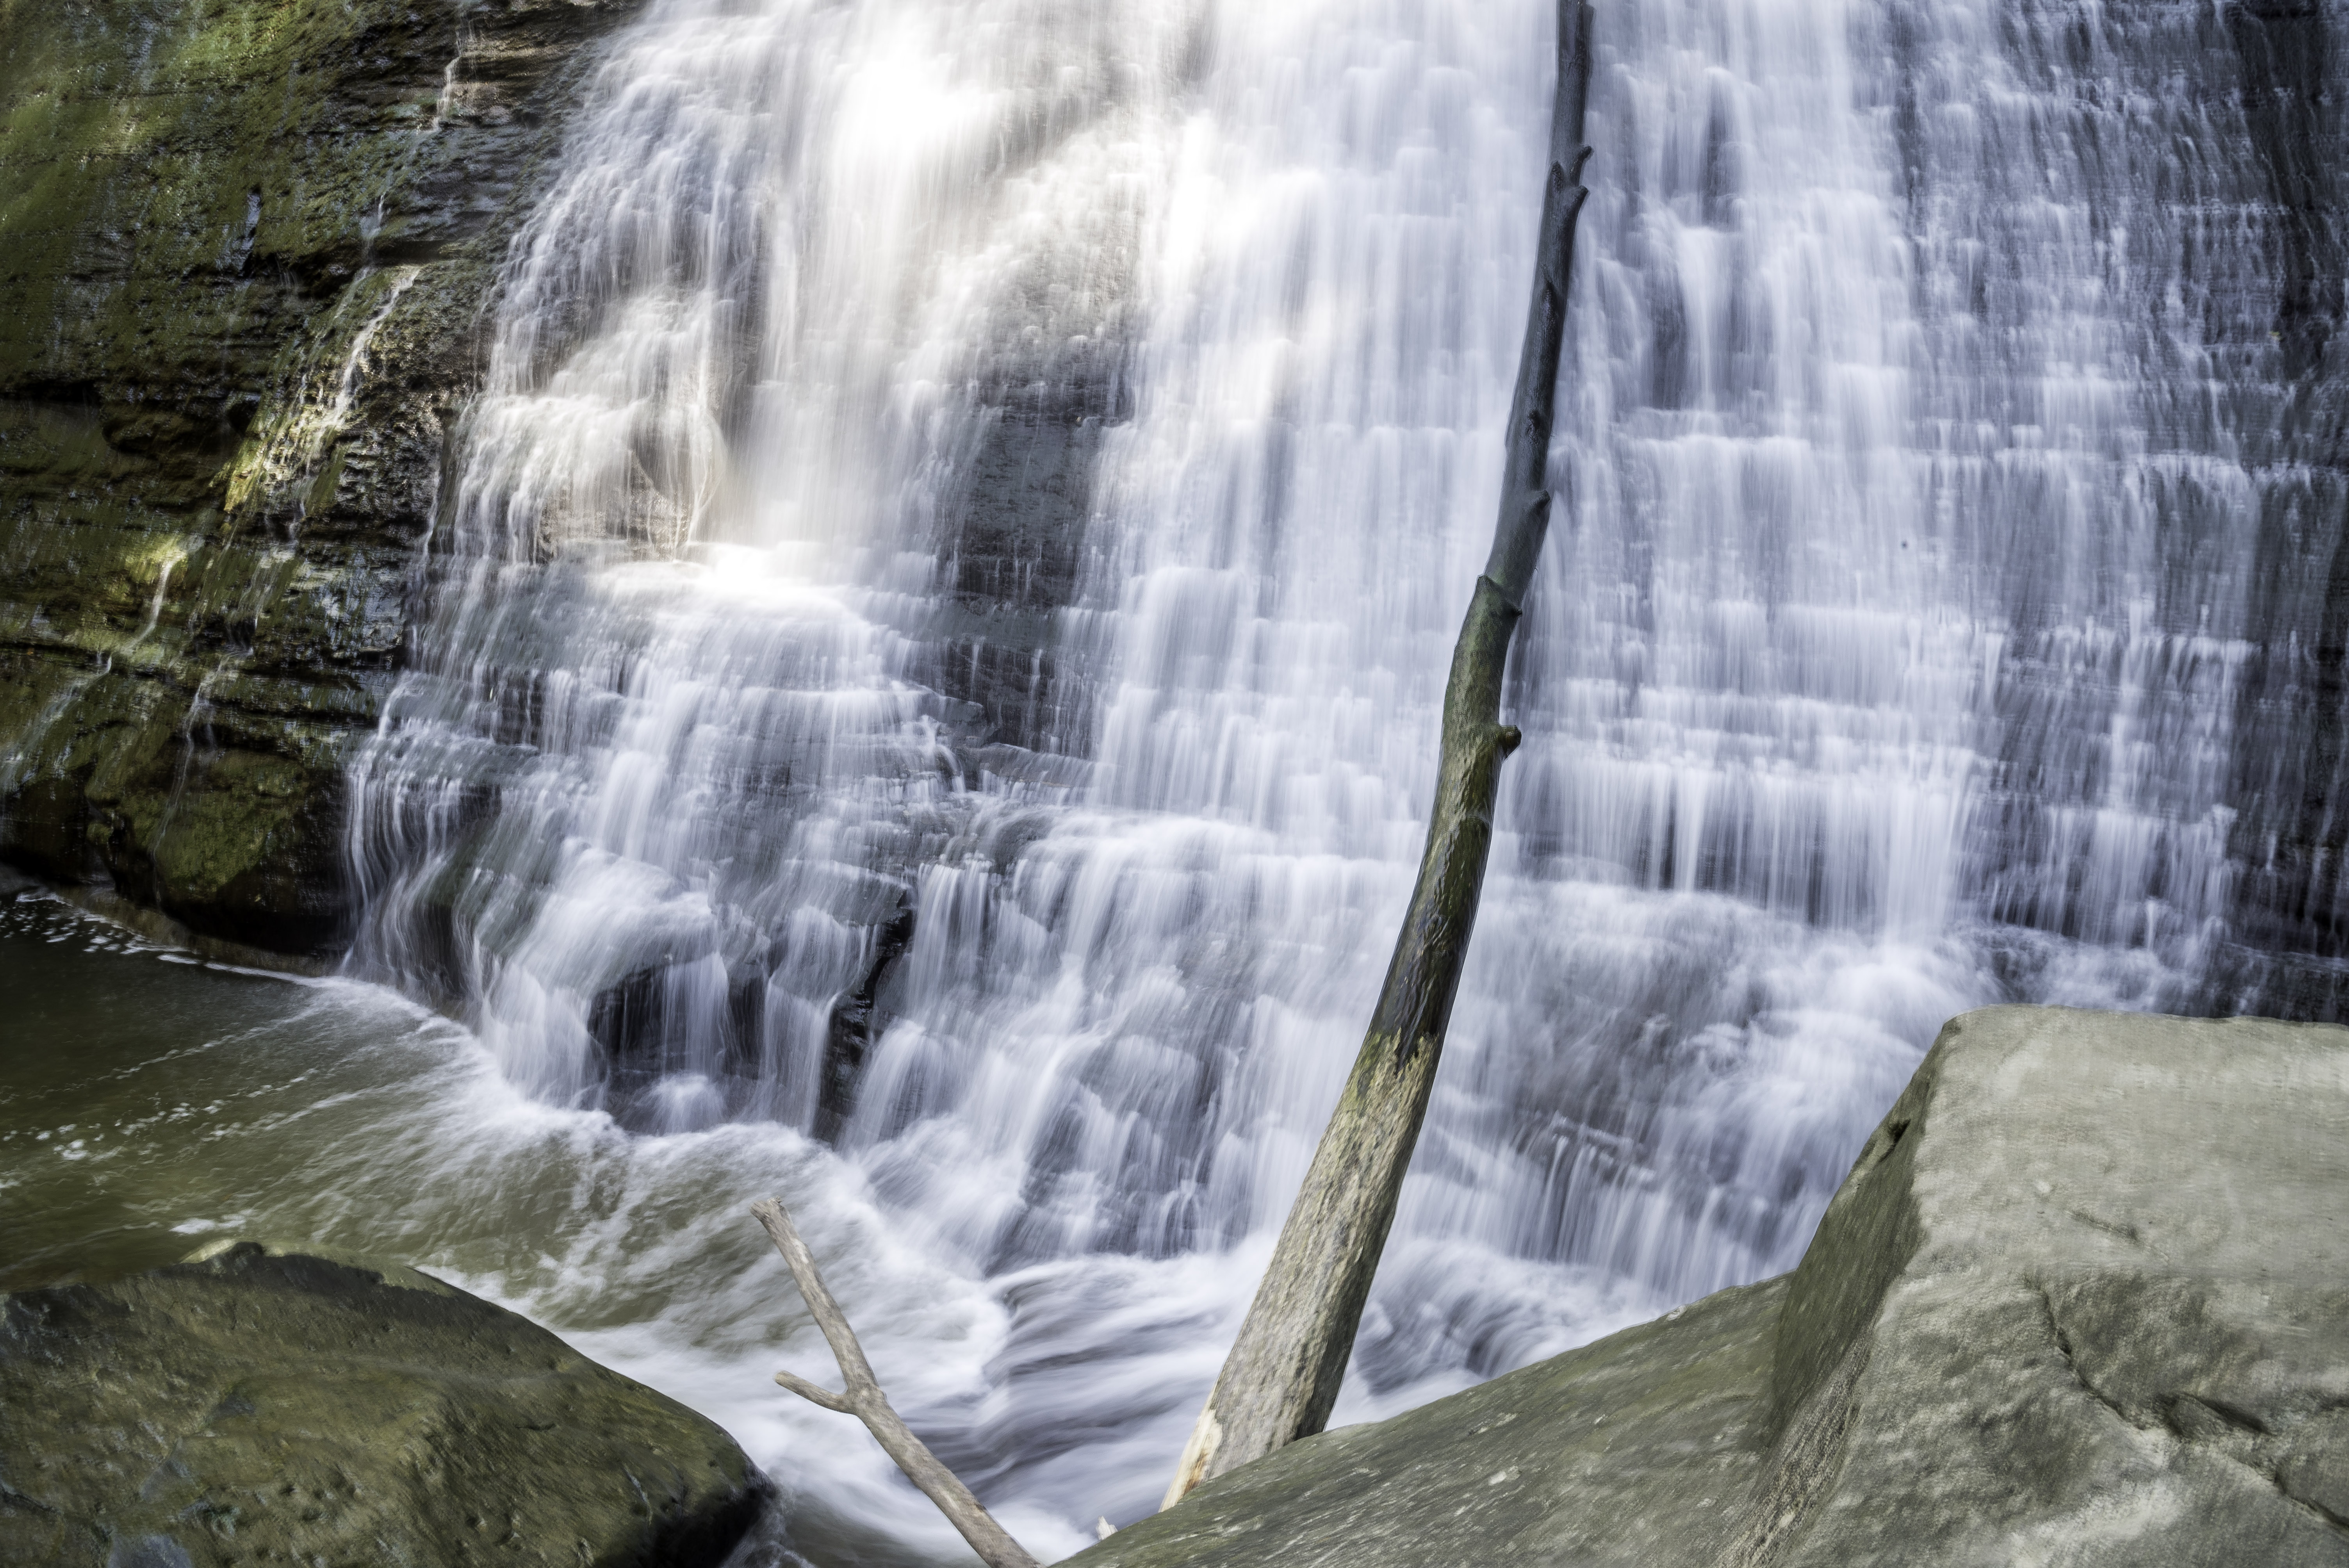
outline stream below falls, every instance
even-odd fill
[[[957,1561],[960,1547],[858,1431],[772,1388],[772,1369],[831,1370],[745,1205],[771,1190],[792,1202],[902,1411],[1036,1552],[1054,1557],[1154,1507],[1361,1038],[1419,853],[1450,646],[1491,535],[1550,106],[1544,0],[657,0],[605,49],[486,325],[486,381],[453,443],[402,671],[351,764],[347,868],[361,913],[342,978],[304,983],[191,965],[25,891],[0,926],[0,989],[57,1048],[0,1088],[0,1253],[12,1274],[154,1263],[227,1231],[386,1253],[481,1290],[725,1423],[786,1490],[791,1547],[816,1563]],[[1388,1414],[1795,1262],[1855,1152],[1948,1016],[1994,1001],[2333,1017],[2344,992],[2344,471],[2333,17],[2316,8],[1987,0],[1630,0],[1598,8],[1588,182],[1551,475],[1557,510],[1506,699],[1526,742],[1506,769],[1490,875],[1444,1062],[1337,1418]]]

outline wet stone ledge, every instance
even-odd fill
[[[483,311],[502,258],[608,33],[637,10],[637,0],[505,0],[464,6],[387,0],[169,0],[143,7],[27,7],[0,36],[0,861],[160,913],[200,936],[290,955],[331,954],[348,934],[343,762],[401,661],[450,431],[481,370]]]

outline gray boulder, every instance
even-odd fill
[[[1861,1154],[1795,1274],[1712,1297],[1650,1324],[1385,1422],[1323,1434],[1230,1474],[1071,1561],[1092,1568],[1189,1564],[1433,1568],[1453,1563],[1640,1564],[1644,1568],[1819,1568],[1856,1564],[2349,1565],[2349,1029],[2250,1021],[2209,1022],[2009,1006],[1953,1020]]]
[[[0,1296],[0,1563],[64,1568],[193,1568],[232,1564],[365,1565],[563,1564],[567,1568],[714,1564],[739,1541],[761,1508],[766,1483],[725,1431],[679,1404],[590,1361],[522,1317],[413,1271],[282,1254],[245,1243],[209,1258],[104,1284],[72,1284]]]

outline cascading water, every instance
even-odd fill
[[[1548,6],[1537,1],[671,3],[611,50],[553,197],[514,250],[488,377],[448,480],[410,669],[356,772],[352,857],[368,904],[354,969],[451,1002],[528,1094],[646,1132],[631,1171],[734,1169],[874,1203],[827,1237],[885,1367],[956,1345],[901,1400],[951,1461],[1048,1546],[1155,1499],[1360,1038],[1417,856],[1449,645],[1490,534],[1547,123]],[[1340,1418],[1405,1406],[1795,1258],[1857,1144],[1945,1016],[2000,998],[2189,1007],[2246,919],[2243,821],[2266,692],[2305,679],[2251,618],[2286,593],[2264,512],[2315,438],[2285,417],[2325,353],[2273,328],[2312,294],[2258,105],[2292,98],[2264,34],[2180,6],[2130,19],[2033,0],[1655,0],[1600,11],[1589,182],[1555,474],[1562,500],[1509,699],[1523,729],[1450,1049]],[[798,1415],[759,1417],[766,1457],[813,1495],[880,1484]],[[698,1237],[748,1225],[725,1183],[663,1197]],[[599,1233],[542,1300],[558,1323],[582,1276],[631,1268]],[[693,1318],[709,1367],[772,1353]]]

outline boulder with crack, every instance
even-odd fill
[[[1793,1568],[1870,1564],[2349,1565],[2349,1029],[2000,1006],[1953,1020],[1863,1150],[1793,1275],[1713,1296],[1647,1325],[1390,1420],[1309,1439],[1229,1475],[1071,1561],[1094,1568],[1174,1565],[1392,1568],[1447,1563]]]

